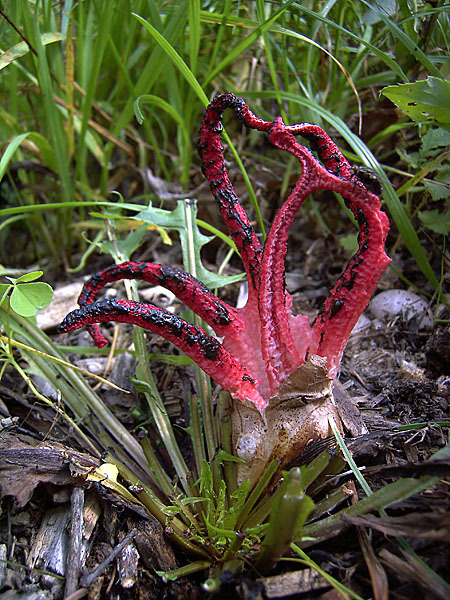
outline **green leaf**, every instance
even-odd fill
[[[450,57],[448,57],[442,65],[441,70],[440,68],[441,75],[443,78],[448,79],[450,78]]]
[[[98,247],[104,252],[120,260],[120,262],[130,260],[131,256],[140,245],[142,240],[147,230],[147,225],[143,225],[129,233],[124,240],[116,239],[114,243],[107,241],[98,243]],[[115,255],[119,254],[119,256]]]
[[[148,361],[159,361],[167,364],[178,365],[176,366],[185,365],[190,365],[194,364],[192,359],[185,355],[175,355],[155,353],[148,353]]]
[[[436,201],[446,199],[449,197],[449,186],[440,184],[437,180],[435,182],[423,181],[424,185],[427,190],[431,196],[433,201]]]
[[[184,201],[178,201],[177,206],[173,211],[168,211],[164,209],[155,208],[150,204],[146,209],[139,213],[133,218],[159,227],[175,230],[179,233],[185,264],[188,264],[188,228],[191,227],[191,233],[195,248],[195,276],[209,288],[217,288],[242,279],[242,275],[234,276],[220,276],[213,272],[206,269],[201,262],[200,253],[202,247],[214,238],[206,236],[199,231],[195,218],[196,212],[196,206],[190,206],[193,213],[193,217],[190,225],[187,221]]]
[[[249,492],[250,486],[250,481],[246,479],[230,496],[230,506],[227,512],[224,517],[223,522],[224,527],[229,529],[234,528],[239,517]]]
[[[53,170],[56,171],[56,164],[54,158],[54,153],[50,144],[42,135],[36,132],[27,132],[14,137],[8,145],[0,161],[0,180],[2,179],[6,171],[8,165],[12,157],[21,144],[28,138],[37,145],[41,153],[43,161]],[[22,210],[28,210],[24,206]],[[17,210],[22,207],[15,207]]]
[[[357,234],[350,233],[338,239],[341,245],[344,249],[345,250],[353,254],[358,250],[358,238]]]
[[[197,497],[189,497],[183,498],[182,497],[181,502],[183,506],[187,506],[199,503],[204,502],[204,498],[199,496]]]
[[[266,573],[275,565],[285,552],[292,540],[294,534],[299,534],[306,519],[314,506],[314,502],[307,496],[303,492],[301,469],[295,466],[284,476],[280,492],[274,500],[270,513],[269,524],[262,546],[256,556],[255,566],[261,573]]]
[[[382,20],[390,31],[394,39],[402,44],[409,52],[425,69],[436,77],[440,77],[440,73],[432,61],[419,47],[414,38],[413,40],[409,34],[404,31],[386,11],[384,6],[385,2],[379,3],[369,2],[365,0],[360,1],[369,8],[377,11]]]
[[[328,450],[324,450],[317,456],[307,465],[302,465],[301,469],[302,473],[302,479],[303,489],[307,490],[311,483],[315,481],[328,466],[331,460],[331,455]]]
[[[434,77],[429,77],[425,80],[418,81],[414,83],[402,84],[385,88],[380,92],[402,109],[410,118],[417,122],[424,122],[432,118],[442,125],[450,125],[450,82]]]
[[[225,461],[240,463],[244,463],[246,462],[242,459],[229,453],[224,450],[220,448],[219,449],[217,453],[217,463],[220,467]]]
[[[15,312],[24,317],[30,317],[35,315],[38,310],[47,306],[51,302],[53,295],[53,291],[50,285],[42,282],[35,282],[33,283],[27,283],[16,285],[11,295],[10,302],[11,307]]]
[[[13,283],[25,283],[34,281],[39,278],[43,275],[43,271],[33,271],[35,272],[30,272],[23,275],[13,281]]]
[[[424,226],[438,234],[447,235],[450,231],[450,210],[447,210],[446,213],[440,213],[437,209],[435,210],[419,211],[419,217],[422,222]]]
[[[211,567],[211,561],[197,561],[191,562],[184,566],[174,570],[168,571],[155,570],[156,574],[160,576],[165,584],[169,581],[175,581],[181,577],[186,577],[186,576]]]
[[[183,144],[180,145],[180,151],[182,155],[188,147],[189,149],[191,144],[190,139],[190,134],[183,117],[172,105],[159,97],[154,95],[147,94],[139,96],[135,101],[134,106],[135,116],[140,125],[144,122],[145,118],[140,107],[142,103],[152,105],[159,109],[164,111],[169,114],[172,119],[178,124],[183,137]]]
[[[170,59],[179,73],[183,76],[189,86],[205,106],[209,105],[209,100],[198,80],[172,45],[155,28],[136,13],[132,13],[146,29],[163,50]],[[261,231],[265,238],[264,225],[257,200],[246,171],[238,154],[225,131],[224,130],[223,135],[225,140],[228,144],[241,171],[253,205]],[[259,28],[244,40],[244,45],[240,44],[228,53],[227,57],[211,72],[206,77],[202,84],[205,86],[219,73],[225,69],[226,65],[234,59],[238,53],[244,52],[246,47],[252,43],[258,36]],[[288,2],[266,21],[261,27],[261,32],[281,15],[294,0],[288,0]]]
[[[30,49],[29,45],[25,42],[20,42],[5,52],[1,54],[0,59],[0,71],[7,66],[16,59],[20,58],[28,53]],[[53,33],[49,32],[41,34],[41,41],[42,45],[46,45],[52,43],[60,41],[66,37],[59,33]]]
[[[13,284],[0,284],[0,305],[2,304],[5,297],[13,286],[11,285]]]
[[[232,540],[236,539],[236,531],[233,529],[227,529],[218,527],[210,522],[205,518],[206,526],[207,524],[208,534],[210,538],[215,536],[222,537]]]
[[[117,207],[117,202],[102,201],[97,199],[89,201],[83,201],[59,202],[45,204],[40,204],[24,206],[17,206],[4,209],[0,209],[0,217],[10,215],[25,214],[46,211],[53,211],[61,209],[63,210],[70,207],[78,207],[76,208],[87,206],[106,207],[113,208]],[[134,211],[140,211],[142,207],[140,205],[128,203],[121,203],[119,208]],[[2,175],[1,168],[4,156],[0,162],[0,175]],[[99,213],[97,217],[101,218],[105,216],[105,215]]]
[[[145,28],[152,37],[162,48],[189,85],[194,91],[205,106],[208,104],[208,98],[194,75],[181,57],[166,39],[148,22],[137,14],[136,13],[132,13]]]
[[[0,180],[2,179],[6,171],[7,166],[14,153],[22,142],[26,139],[29,134],[25,133],[26,134],[21,134],[12,139],[8,145],[0,161]]]
[[[211,466],[205,459],[202,464],[201,472],[200,477],[200,485],[199,487],[201,495],[205,498],[214,498],[213,476]]]
[[[372,26],[380,22],[382,19],[378,11],[374,10],[373,8],[369,8],[362,16],[362,22],[367,25]],[[395,15],[397,8],[397,4],[395,0],[384,0],[383,5],[383,12],[387,15],[391,16]]]
[[[28,139],[30,140],[37,146],[42,157],[43,162],[52,170],[55,172],[57,171],[57,164],[54,150],[52,146],[46,137],[37,132],[31,131],[28,135]]]
[[[421,139],[422,145],[421,150],[422,154],[426,154],[430,150],[434,150],[437,148],[450,146],[450,130],[443,128],[431,128]]]

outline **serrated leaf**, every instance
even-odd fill
[[[176,230],[180,237],[183,255],[183,259],[187,262],[188,252],[188,225],[183,201],[178,201],[177,206],[173,211],[168,211],[164,209],[154,208],[151,204],[144,210],[136,215],[134,218],[150,224],[165,228]],[[200,256],[200,252],[202,247],[211,241],[213,237],[202,234],[199,230],[195,221],[196,207],[191,205],[191,210],[193,210],[192,230],[191,234],[193,239],[196,251],[195,256],[195,266],[196,272],[195,276],[209,288],[217,288],[238,281],[242,279],[242,275],[234,276],[221,276],[205,268],[202,263]]]
[[[432,182],[424,181],[424,185],[430,194],[434,202],[435,201],[445,199],[449,197],[449,186],[441,185],[437,182]]]
[[[126,260],[129,260],[134,251],[139,247],[147,229],[147,225],[143,225],[135,230],[130,231],[124,239],[118,239],[114,242],[114,246],[110,241],[101,242],[99,246],[103,251],[115,256],[116,254],[116,247],[121,256]]]
[[[36,282],[34,283],[28,283],[20,284],[15,286],[10,298],[10,304],[12,309],[21,316],[28,317],[34,316],[38,310],[47,306],[51,302],[53,295],[53,291],[50,285],[42,282]]]
[[[206,526],[207,524],[208,534],[210,538],[215,536],[227,538],[231,540],[236,539],[236,531],[233,529],[227,529],[218,527],[211,523],[205,518]]]
[[[247,480],[237,488],[231,495],[231,499],[232,501],[228,510],[224,517],[223,522],[224,527],[228,529],[234,528],[238,518],[241,510],[244,505],[249,492],[250,486],[250,480]]]
[[[401,159],[405,161],[410,168],[414,169],[418,169],[421,162],[421,156],[418,151],[414,152],[410,152],[408,153],[400,147],[397,147],[396,150]]]
[[[450,131],[444,128],[431,128],[421,139],[422,145],[421,150],[423,154],[427,153],[431,149],[435,149],[441,147],[445,147],[450,146]]]
[[[201,495],[205,498],[212,498],[216,495],[214,493],[213,482],[213,478],[212,473],[211,466],[205,459],[202,463],[200,479],[200,491]]]
[[[432,118],[444,125],[450,125],[450,82],[434,77],[429,77],[425,80],[419,81],[413,83],[401,84],[384,88],[381,93],[402,109],[412,119],[417,122],[423,122]]]
[[[441,213],[437,210],[419,211],[419,217],[422,222],[424,226],[436,233],[446,235],[450,232],[450,210],[447,210],[446,213]]]

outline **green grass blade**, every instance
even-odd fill
[[[28,137],[29,133],[25,133],[15,137],[8,145],[0,161],[0,180],[2,179],[5,173],[9,163],[12,157],[22,142]]]
[[[419,63],[433,75],[439,78],[443,78],[440,72],[417,45],[415,41],[408,36],[383,9],[381,4],[374,2],[369,3],[365,0],[361,0],[362,3],[376,13],[383,21],[386,26],[390,31],[393,37],[403,44],[412,55],[416,58]]]
[[[281,484],[281,490],[274,500],[270,513],[269,523],[264,540],[259,551],[256,556],[255,565],[258,571],[265,573],[269,572],[276,564],[286,551],[297,529],[301,527],[311,511],[314,507],[313,501],[303,493],[301,471],[299,467],[293,467],[285,476]]]
[[[365,600],[349,588],[344,585],[320,567],[317,563],[307,556],[305,552],[295,544],[291,543],[291,548],[301,559],[285,559],[288,560],[292,560],[297,561],[313,569],[314,569],[324,577],[341,597],[345,600],[352,598],[355,600]]]
[[[39,13],[38,9],[39,3],[36,4],[34,19],[34,40],[38,58],[38,71],[43,105],[47,129],[53,146],[55,151],[55,158],[58,169],[58,173],[61,183],[63,200],[70,201],[73,196],[68,161],[68,151],[60,114],[53,100],[53,90],[49,67],[44,47],[41,41],[41,36],[39,28]]]
[[[267,30],[262,31],[262,35],[264,43],[265,53],[268,63],[272,83],[278,104],[280,107],[282,116],[285,121],[288,119],[281,99],[275,64],[273,59],[271,47],[271,37]],[[262,24],[265,11],[265,4],[264,0],[257,0],[256,5],[259,20]]]
[[[401,80],[407,82],[408,78],[399,65],[389,54],[381,50],[376,46],[365,40],[350,30],[329,19],[321,14],[297,3],[295,4],[299,11],[309,15],[315,19],[319,20],[326,24],[330,27],[342,31],[347,36],[361,44],[362,44],[375,55],[383,61],[391,70],[397,74]],[[285,32],[297,38],[296,32]]]
[[[112,133],[116,135],[120,134],[124,128],[126,128],[133,116],[133,103],[136,98],[152,89],[155,84],[160,82],[161,79],[166,80],[169,71],[173,69],[171,64],[167,60],[163,49],[158,45],[150,51],[144,66],[139,72],[138,76],[121,112],[116,118],[113,126]],[[170,43],[170,40],[179,40],[185,30],[187,21],[187,12],[185,2],[181,2],[175,9],[171,19],[165,21],[164,27],[161,20],[157,3],[153,0],[149,0],[146,4],[146,9],[150,12],[151,20],[160,27],[164,34],[162,37]],[[108,149],[105,153],[107,162],[109,156],[113,149],[113,145],[109,144]],[[106,190],[106,172],[103,177],[102,186],[104,194]],[[131,13],[134,19],[135,13]]]
[[[376,56],[403,81],[407,82],[408,78],[399,65],[388,53],[381,50],[377,47],[350,30],[329,19],[325,16],[302,5],[295,3],[294,8],[312,17],[313,21],[320,21],[326,24],[333,29],[339,30],[352,39],[365,46],[370,52]],[[281,26],[276,23],[271,23],[268,29],[271,33],[280,33],[312,45],[324,52],[334,60],[337,60],[325,48],[313,40],[293,30]],[[236,25],[247,28],[253,28],[258,26],[257,22],[245,18],[230,16],[226,18],[226,23],[231,26]],[[219,23],[224,18],[223,15],[201,11],[201,17],[203,21],[211,23]]]
[[[261,477],[258,481],[248,497],[237,519],[236,528],[239,529],[246,525],[246,520],[251,511],[260,498],[265,489],[269,484],[273,476],[279,467],[279,462],[275,459],[271,461]]]
[[[200,401],[203,420],[204,433],[209,462],[213,460],[218,446],[218,437],[217,426],[214,418],[213,409],[211,398],[210,379],[199,367],[196,368],[199,388]],[[183,261],[185,269],[196,278],[200,277],[197,271],[198,254],[200,249],[196,243],[199,233],[196,226],[196,208],[191,202],[186,200],[183,204],[185,223],[186,221],[186,241],[184,251]],[[193,322],[200,329],[203,325],[201,318],[193,312]]]
[[[115,202],[93,200],[91,201],[83,201],[79,202],[75,201],[54,203],[50,204],[42,204],[14,207],[4,209],[0,209],[0,216],[32,213],[46,211],[53,211],[57,209],[61,210],[72,207],[93,206],[100,207],[98,206],[113,207],[117,208],[117,203]],[[127,203],[121,203],[119,208],[126,210],[131,210],[137,212],[142,211],[142,205],[138,205]]]
[[[185,143],[189,145],[189,133],[182,116],[173,106],[161,98],[157,96],[149,94],[145,94],[137,98],[134,103],[134,108],[137,120],[141,124],[144,122],[145,118],[141,110],[141,104],[149,104],[155,106],[169,114],[172,118],[179,126],[185,139]]]
[[[189,31],[190,66],[191,71],[195,74],[197,70],[197,64],[199,52],[201,35],[200,16],[200,0],[188,0],[188,9]]]
[[[218,20],[219,28],[216,33],[216,38],[213,51],[210,58],[206,72],[210,72],[213,68],[217,61],[217,57],[222,49],[223,48],[222,44],[230,12],[233,4],[233,0],[226,0],[223,9],[223,13],[219,22]],[[206,22],[204,16],[204,11],[200,10],[200,15],[199,15],[201,22]]]
[[[276,11],[265,21],[261,24],[256,23],[255,29],[243,40],[236,45],[225,57],[206,77],[204,82],[204,86],[211,82],[216,76],[227,68],[229,64],[248,49],[258,38],[262,33],[266,30],[281,16],[294,1],[295,0],[289,0]]]
[[[202,88],[197,79],[181,57],[167,40],[148,22],[137,14],[133,13],[136,18],[140,21],[154,39],[161,47],[165,51],[176,67],[186,80],[189,85],[204,105],[207,106],[209,102],[208,98]],[[228,143],[238,165],[243,175],[246,186],[249,192],[252,204],[256,214],[261,231],[265,234],[263,221],[258,202],[250,181],[243,164],[240,158],[226,132],[223,133],[225,139]]]
[[[194,91],[205,106],[209,103],[208,98],[194,75],[185,62],[169,42],[159,31],[143,18],[135,13],[133,15],[145,28],[152,37],[159,45],[169,57],[186,80],[189,85]]]
[[[439,477],[425,475],[417,478],[403,478],[389,484],[373,493],[373,494],[360,500],[355,504],[344,509],[333,515],[319,521],[306,525],[303,529],[302,536],[307,537],[315,537],[326,531],[338,526],[341,522],[341,515],[345,514],[354,515],[362,515],[374,511],[378,511],[408,498],[423,491],[439,482]]]
[[[102,14],[102,18],[97,20],[97,28],[94,46],[90,55],[91,59],[89,63],[89,74],[86,89],[81,108],[82,118],[78,139],[77,162],[77,175],[80,180],[87,184],[87,168],[88,146],[86,142],[86,135],[88,126],[88,122],[91,115],[93,101],[96,88],[98,83],[102,61],[109,38],[114,11],[108,8],[108,0],[101,2],[97,2],[97,9]]]

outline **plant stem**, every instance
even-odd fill
[[[210,385],[209,378],[202,370],[197,367],[197,376],[199,383],[199,391],[203,420],[204,431],[207,450],[208,460],[212,461],[215,455],[217,448],[217,426],[214,417],[212,407]],[[185,269],[197,278],[195,256],[196,250],[193,235],[193,228],[195,221],[195,208],[190,201],[185,200],[184,205],[187,228],[187,256],[183,257]],[[193,321],[196,326],[201,328],[203,324],[199,316],[193,313]]]

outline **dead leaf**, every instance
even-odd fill
[[[433,598],[444,600],[448,600],[448,585],[439,578],[431,571],[424,566],[412,556],[402,551],[402,557],[399,557],[385,549],[380,552],[380,556],[387,567],[395,572],[397,576],[402,577],[405,581],[409,582],[413,581],[417,582],[427,589],[431,593]]]
[[[342,515],[342,519],[346,522],[355,525],[369,527],[377,530],[389,535],[401,536],[413,538],[421,538],[436,541],[450,541],[450,515],[446,513],[411,513],[407,515],[396,517],[377,517],[372,515],[362,516],[358,516]]]
[[[35,489],[39,483],[51,483],[55,485],[70,485],[83,483],[89,470],[98,467],[99,462],[87,454],[74,451],[65,447],[58,443],[46,443],[36,447],[32,447],[21,441],[15,435],[5,433],[1,435],[0,452],[0,498],[11,495],[15,497],[19,507],[23,507],[30,499]]]

